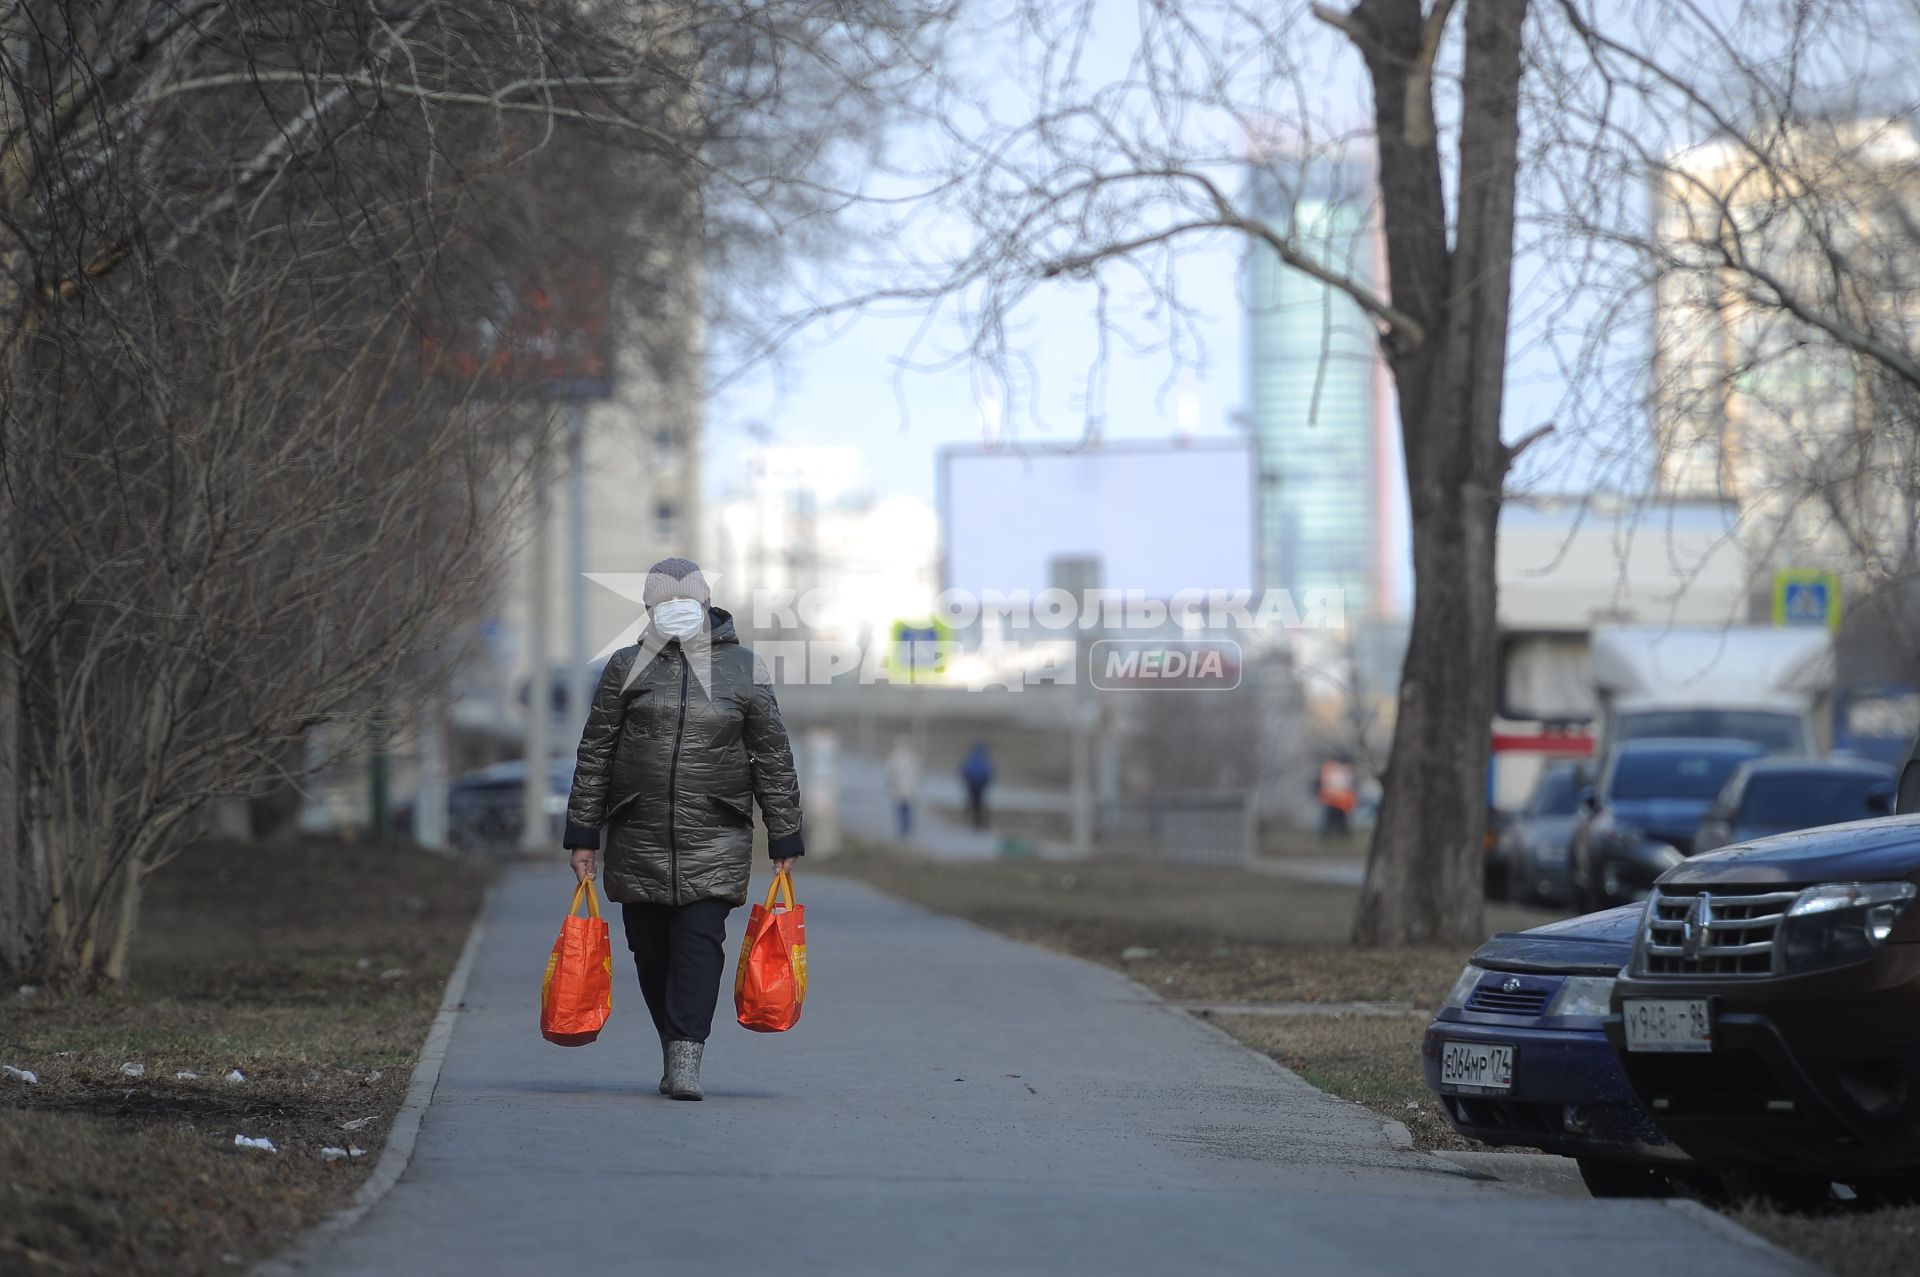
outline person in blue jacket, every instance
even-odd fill
[[[959,774],[967,790],[969,811],[973,827],[979,831],[987,828],[987,791],[994,777],[993,766],[985,741],[977,741],[969,750],[960,764]]]

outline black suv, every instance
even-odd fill
[[[1920,910],[1912,907],[1920,877],[1920,817],[1885,818],[1768,837],[1693,857],[1662,875],[1651,897],[1629,966],[1616,986],[1608,1033],[1635,1093],[1670,1138],[1702,1163],[1762,1181],[1765,1194],[1790,1200],[1823,1198],[1835,1179],[1868,1191],[1896,1189],[1904,1197],[1920,1186]]]

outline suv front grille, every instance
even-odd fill
[[[1774,968],[1774,941],[1786,909],[1797,896],[1797,891],[1734,895],[1707,893],[1676,895],[1656,891],[1648,902],[1640,958],[1642,975],[1770,975]]]

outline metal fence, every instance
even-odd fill
[[[1153,795],[1106,800],[1098,810],[1098,845],[1102,855],[1157,863],[1244,868],[1254,860],[1257,842],[1257,807],[1250,792]]]

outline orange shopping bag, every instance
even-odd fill
[[[738,1023],[752,1031],[779,1032],[792,1028],[800,1017],[807,986],[807,967],[804,910],[795,900],[790,873],[776,873],[764,903],[752,908],[737,968],[734,994]],[[776,902],[781,893],[786,898],[784,907]]]
[[[579,1046],[594,1041],[611,1014],[612,954],[608,925],[601,917],[597,894],[591,875],[580,880],[546,968],[541,991],[541,1033],[547,1040],[563,1046]],[[576,917],[584,896],[588,909],[587,917]]]

